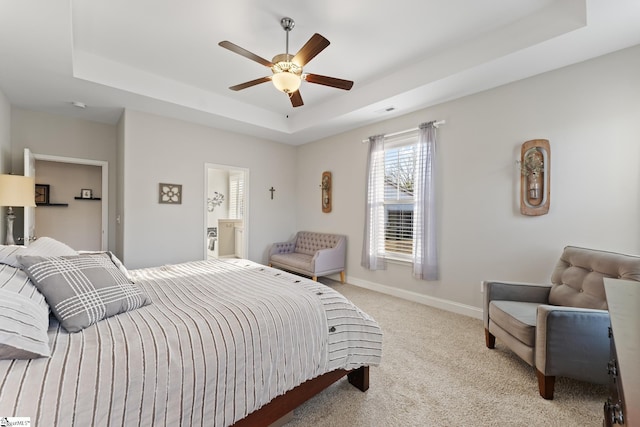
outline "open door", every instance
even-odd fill
[[[226,257],[248,258],[248,219],[249,169],[235,166],[205,163],[205,173],[204,198],[205,202],[204,223],[204,250],[203,259]]]
[[[23,245],[28,246],[31,241],[35,240],[35,207],[24,207],[24,222]],[[26,147],[24,150],[24,176],[31,177],[35,177],[35,158],[33,153]]]

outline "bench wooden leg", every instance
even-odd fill
[[[343,271],[341,271],[340,274],[341,283],[344,284],[345,282],[345,272]]]

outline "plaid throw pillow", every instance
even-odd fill
[[[127,278],[114,264],[108,254],[103,254],[56,257],[18,256],[18,260],[35,285],[45,297],[52,311],[66,330],[70,332],[77,332],[105,318],[121,313],[139,308],[151,302],[147,295]]]

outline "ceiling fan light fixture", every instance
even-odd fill
[[[297,91],[301,84],[301,76],[288,71],[273,72],[272,81],[274,85],[278,90],[283,92],[287,94],[291,94]]]
[[[295,55],[289,54],[289,33],[295,26],[293,19],[286,17],[281,19],[281,25],[286,34],[286,48],[285,53],[276,55],[271,62],[227,40],[219,42],[220,46],[271,69],[272,75],[259,78],[229,87],[236,92],[271,80],[278,91],[287,94],[293,107],[299,107],[304,105],[299,89],[303,80],[312,83],[346,90],[350,90],[353,85],[353,81],[346,80],[315,74],[303,73],[303,68],[330,44],[329,40],[316,32]]]

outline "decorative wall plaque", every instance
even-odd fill
[[[332,179],[331,172],[326,171],[322,173],[322,179],[320,187],[321,187],[322,206],[322,210],[325,214],[331,212],[332,208],[332,198],[331,194],[332,190]]]
[[[550,206],[550,148],[549,141],[545,139],[529,140],[522,144],[521,151],[520,167],[521,171],[521,200],[520,207],[522,215],[537,216],[547,214]]]
[[[182,196],[182,185],[175,184],[159,183],[159,204],[181,204]]]

